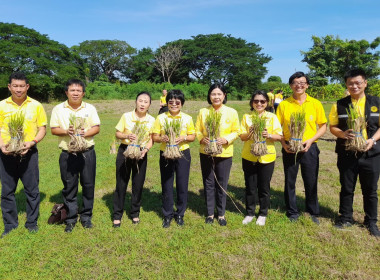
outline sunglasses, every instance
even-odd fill
[[[253,103],[257,104],[261,103],[262,104],[264,104],[268,102],[265,100],[253,100]]]
[[[177,106],[181,105],[181,101],[169,101],[168,104],[171,105],[177,105]]]

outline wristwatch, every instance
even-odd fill
[[[377,142],[373,137],[369,138],[373,141],[373,145],[376,145]]]

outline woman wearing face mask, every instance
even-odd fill
[[[174,216],[177,225],[184,226],[184,216],[187,205],[187,199],[189,175],[191,159],[190,151],[188,143],[194,141],[195,137],[195,132],[192,117],[180,111],[185,101],[184,94],[179,90],[171,90],[167,95],[166,100],[169,111],[161,114],[157,116],[153,130],[153,138],[154,142],[161,143],[160,150],[160,165],[162,192],[163,207],[162,208],[164,218],[162,226],[166,228],[170,227],[171,220]],[[178,119],[181,123],[180,134],[175,140],[175,145],[178,145],[179,150],[182,154],[182,157],[177,159],[166,159],[163,154],[167,145],[169,145],[169,137],[165,133],[164,128],[165,122],[171,122]],[[177,194],[176,209],[174,213],[173,208],[174,202],[173,191],[174,174],[176,177],[176,192]]]
[[[205,223],[212,224],[214,220],[215,203],[217,209],[218,223],[222,226],[226,226],[227,222],[225,218],[226,196],[227,187],[230,171],[232,165],[233,147],[232,143],[238,137],[239,129],[239,121],[237,111],[224,105],[227,101],[227,95],[223,85],[219,84],[214,84],[209,88],[207,100],[210,105],[209,107],[201,109],[198,115],[196,125],[196,131],[197,137],[200,142],[200,159],[203,181],[207,211],[207,215]],[[218,138],[214,140],[209,139],[206,123],[206,119],[208,115],[214,113],[215,111],[219,112],[221,116],[219,129],[220,133]],[[213,155],[205,153],[205,146],[209,145],[210,141],[215,141],[217,145],[222,146],[221,153]]]
[[[260,156],[256,156],[251,153],[251,145],[253,144],[252,135],[254,132],[252,128],[252,114],[245,114],[242,118],[240,139],[245,142],[242,152],[242,165],[244,174],[246,189],[246,208],[247,214],[242,223],[247,224],[253,221],[255,214],[255,201],[257,201],[256,194],[258,191],[258,199],[260,207],[258,218],[256,224],[261,226],[265,225],[267,213],[270,203],[270,183],[274,168],[276,156],[274,141],[280,141],[282,133],[281,126],[275,114],[265,111],[269,101],[268,95],[263,91],[256,91],[252,96],[250,102],[251,111],[255,111],[261,117],[265,118],[266,125],[262,135],[266,140],[267,154]]]
[[[147,113],[151,103],[151,97],[149,92],[140,92],[136,98],[136,107],[133,111],[123,114],[116,127],[116,138],[120,139],[121,143],[118,150],[116,162],[116,189],[114,194],[113,209],[113,227],[117,228],[121,226],[121,217],[122,219],[125,198],[128,182],[132,172],[132,186],[131,209],[130,214],[133,224],[138,224],[140,221],[139,217],[142,191],[146,173],[147,163],[147,153],[153,144],[151,132],[155,119]],[[133,134],[132,132],[137,122],[146,125],[146,136],[144,141],[141,145],[141,158],[137,160],[135,159],[126,158],[123,154],[131,143],[137,139],[137,135]]]

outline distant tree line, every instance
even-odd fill
[[[2,98],[8,95],[7,84],[8,75],[15,71],[24,71],[28,76],[31,84],[30,95],[45,101],[63,98],[63,85],[69,78],[74,77],[85,80],[93,91],[95,96],[100,96],[101,91],[96,90],[93,83],[99,86],[107,86],[107,92],[114,88],[120,91],[127,88],[140,88],[127,86],[136,83],[156,84],[188,86],[193,98],[198,96],[194,91],[198,87],[193,84],[208,85],[214,82],[223,83],[237,99],[243,98],[256,89],[287,88],[279,76],[271,76],[264,84],[262,80],[267,73],[266,65],[272,58],[262,52],[262,48],[258,45],[230,35],[220,34],[199,35],[166,43],[155,50],[149,47],[138,50],[122,40],[95,40],[85,41],[70,48],[58,42],[50,40],[48,36],[20,25],[8,23],[0,23],[0,94]],[[380,36],[371,43],[364,40],[344,40],[329,35],[321,38],[313,36],[313,46],[307,52],[301,51],[304,60],[308,65],[312,81],[315,87],[322,87],[332,82],[342,83],[341,77],[346,70],[355,67],[361,67],[367,71],[374,86],[378,85],[377,78],[380,73],[379,62],[380,52],[376,50],[380,42]],[[121,95],[128,99],[128,93]]]

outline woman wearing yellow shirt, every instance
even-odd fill
[[[123,115],[116,127],[116,137],[121,140],[116,160],[116,187],[114,195],[113,208],[113,227],[118,228],[121,224],[121,220],[123,213],[126,190],[132,172],[132,186],[131,209],[130,213],[133,223],[136,224],[140,222],[139,217],[142,191],[146,173],[147,163],[147,153],[152,146],[153,145],[151,133],[150,133],[154,123],[154,118],[147,113],[151,103],[151,95],[147,92],[140,92],[136,98],[136,109]],[[137,136],[131,132],[138,121],[145,123],[147,127],[146,140],[143,144],[142,155],[141,159],[137,161],[127,158],[123,155],[129,144],[136,139]]]
[[[268,95],[263,91],[256,91],[252,96],[250,102],[251,111],[255,110],[259,115],[260,117],[264,117],[266,121],[266,127],[262,136],[266,138],[267,154],[262,156],[255,156],[250,152],[250,148],[253,141],[251,138],[253,132],[252,129],[252,114],[245,114],[242,118],[240,139],[245,142],[242,152],[242,166],[244,174],[246,189],[246,208],[247,214],[242,223],[245,224],[252,222],[255,214],[255,209],[256,193],[258,190],[259,203],[260,207],[256,224],[261,226],[265,225],[267,213],[270,203],[270,183],[274,168],[276,156],[274,141],[280,141],[281,139],[282,131],[281,126],[275,114],[265,111],[269,101]]]
[[[233,147],[232,142],[238,137],[239,131],[239,121],[237,111],[224,105],[227,101],[227,95],[223,85],[219,84],[213,84],[208,91],[207,101],[211,106],[201,109],[198,115],[196,125],[196,131],[197,137],[200,142],[200,159],[206,203],[207,211],[207,216],[205,222],[208,224],[212,224],[214,220],[214,215],[215,203],[217,209],[218,221],[221,226],[226,226],[227,222],[225,218],[226,197],[226,193],[230,170],[232,165]],[[217,144],[222,146],[222,153],[217,155],[207,155],[204,149],[210,142],[205,124],[206,117],[214,111],[221,112],[220,131],[220,136],[216,140]]]
[[[184,94],[179,90],[172,90],[168,93],[167,98],[169,111],[165,113],[158,115],[155,121],[153,132],[153,138],[154,142],[161,143],[160,152],[160,167],[163,205],[162,209],[164,217],[162,227],[166,228],[170,227],[171,220],[174,217],[177,224],[180,226],[184,226],[184,216],[187,205],[188,186],[191,158],[190,151],[188,143],[194,141],[195,137],[195,132],[192,117],[182,112],[181,109],[185,101]],[[164,126],[165,120],[170,122],[177,119],[181,121],[181,129],[180,136],[176,138],[175,142],[182,154],[182,157],[178,159],[167,159],[163,156],[166,146],[169,142],[169,137],[165,135]],[[174,202],[173,193],[173,189],[174,175],[176,175],[176,190],[177,196],[176,211],[174,214],[173,207]]]

